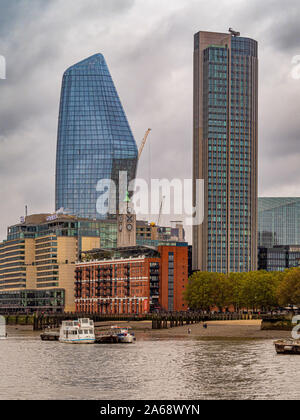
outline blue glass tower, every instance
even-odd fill
[[[107,179],[114,180],[118,190],[119,171],[126,171],[128,182],[135,178],[138,152],[136,144],[118,95],[104,58],[102,54],[96,54],[70,67],[63,75],[59,115],[56,166],[56,209],[64,208],[68,213],[87,218],[105,218],[109,215],[99,214],[96,207],[99,196],[97,185],[100,180]]]

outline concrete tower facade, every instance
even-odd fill
[[[203,179],[205,184],[204,203],[204,223],[193,227],[193,269],[216,272],[238,272],[255,270],[257,265],[257,145],[258,73],[257,41],[231,34],[199,31],[194,37],[194,121],[193,152],[193,201],[196,205],[196,179]]]

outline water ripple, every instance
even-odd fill
[[[134,345],[67,345],[56,342],[42,342],[37,335],[15,331],[12,337],[0,343],[0,399],[224,399],[300,399],[300,356],[279,356],[275,353],[272,340],[252,341],[139,341]]]

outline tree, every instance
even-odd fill
[[[299,306],[300,304],[300,268],[292,268],[294,269],[286,270],[284,273],[283,279],[279,286],[277,290],[277,295],[280,306],[294,305]]]
[[[242,292],[243,288],[243,284],[245,281],[245,274],[247,273],[231,273],[228,275],[228,279],[230,286],[230,293],[229,300],[232,305],[233,305],[236,312],[239,312],[240,309],[245,307],[244,296],[243,298]]]
[[[190,278],[185,294],[185,298],[190,308],[196,310],[205,310],[209,311],[214,304],[214,291],[215,283],[214,278],[216,273],[199,272],[195,272]]]
[[[233,304],[236,312],[242,309],[271,309],[278,306],[279,288],[285,274],[278,272],[269,272],[262,270],[261,271],[238,273],[231,273],[227,275],[219,273],[197,272],[190,277],[185,296],[190,308],[195,309],[209,310],[213,307],[217,307],[221,310]],[[296,275],[300,276],[300,268]],[[285,293],[282,290],[281,294]],[[297,299],[299,300],[299,294]]]

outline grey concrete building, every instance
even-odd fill
[[[216,272],[239,272],[257,269],[257,142],[258,76],[257,41],[247,38],[241,37],[236,33],[217,33],[200,31],[194,35],[194,114],[193,157],[193,203],[195,207],[197,194],[196,179],[203,179],[205,183],[204,204],[204,223],[193,227],[193,269]]]

